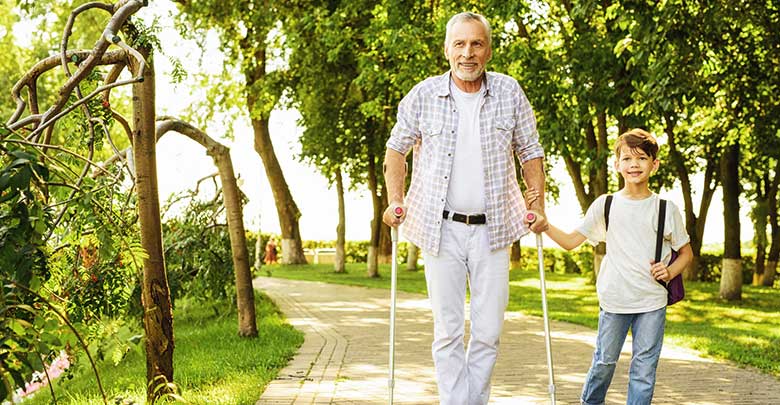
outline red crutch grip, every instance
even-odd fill
[[[404,213],[404,211],[402,207],[395,207],[394,211],[394,215],[398,218],[400,218]]]
[[[536,216],[534,213],[528,212],[526,215],[526,220],[530,223],[532,223],[536,221]]]

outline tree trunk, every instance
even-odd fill
[[[279,219],[282,241],[282,256],[280,262],[284,264],[307,264],[303,251],[299,227],[300,212],[291,194],[273,147],[268,127],[268,120],[270,116],[270,111],[257,111],[258,96],[251,91],[255,84],[262,81],[265,77],[265,49],[257,49],[251,47],[243,50],[245,59],[251,59],[252,63],[247,63],[244,69],[246,81],[246,89],[247,105],[254,133],[254,148],[262,160],[267,178],[271,187]],[[249,35],[253,35],[250,31]]]
[[[598,158],[601,163],[596,167],[596,176],[594,184],[594,195],[597,196],[604,194],[608,192],[608,158],[611,153],[608,143],[607,120],[606,112],[604,111],[597,114],[597,148]]]
[[[590,278],[589,283],[591,284],[595,284],[597,280],[600,269],[601,264],[606,254],[606,244],[602,242],[595,246],[594,249],[593,271]]]
[[[407,243],[407,252],[406,271],[417,271],[418,269],[417,263],[419,254],[419,250],[417,246],[411,243]]]
[[[754,206],[751,213],[754,227],[754,236],[753,240],[756,252],[754,266],[752,285],[756,286],[761,285],[765,268],[766,252],[768,242],[767,238],[768,212],[767,213],[769,203],[766,194],[769,184],[768,174],[765,174],[760,180],[756,182],[756,195],[754,199]]]
[[[589,207],[595,199],[595,196],[599,196],[605,194],[609,191],[608,186],[608,176],[607,163],[610,152],[608,144],[608,139],[606,117],[606,112],[600,112],[597,116],[597,129],[595,142],[599,160],[603,162],[596,168],[595,175],[591,173],[592,189],[592,194],[594,197],[588,203]],[[605,243],[599,243],[594,249],[594,270],[590,281],[594,284],[596,282],[601,263],[606,253],[606,247]],[[587,210],[587,207],[583,207],[583,212]],[[592,132],[592,125],[590,129]]]
[[[369,189],[372,199],[374,216],[371,222],[371,237],[368,249],[367,266],[367,277],[379,277],[378,268],[378,250],[380,238],[380,230],[383,223],[381,217],[382,214],[381,209],[382,205],[381,198],[378,194],[378,181],[376,173],[376,160],[374,155],[369,150],[368,161],[368,179]]]
[[[379,254],[378,257],[378,263],[383,264],[387,264],[391,263],[392,257],[392,243],[390,231],[390,227],[386,226],[382,225],[379,229],[380,235],[378,249]],[[386,187],[383,182],[381,185],[381,203],[380,212],[383,213],[389,204],[387,197]]]
[[[236,295],[238,315],[238,335],[244,337],[254,337],[258,335],[256,321],[254,289],[252,283],[252,274],[249,267],[246,237],[243,221],[243,213],[240,193],[237,184],[228,147],[214,149],[209,151],[217,164],[224,194],[224,204],[226,208],[234,271],[235,275]]]
[[[699,273],[698,269],[700,268],[701,259],[701,255],[697,254],[692,256],[691,262],[683,271],[683,281],[695,281],[699,279]]]
[[[683,280],[692,281],[698,279],[701,248],[703,243],[702,239],[708,211],[713,195],[718,183],[716,174],[717,162],[717,156],[708,156],[703,185],[703,192],[698,216],[694,213],[692,187],[688,169],[685,165],[685,159],[682,154],[677,148],[675,128],[677,121],[676,116],[668,112],[664,117],[664,131],[667,136],[668,141],[670,161],[680,182],[683,196],[686,227],[690,237],[690,243],[693,254],[693,259],[683,272]]]
[[[378,269],[377,254],[377,247],[369,245],[367,249],[367,277],[374,278],[379,277]],[[372,228],[373,226],[373,219],[372,221]]]
[[[285,264],[307,264],[303,251],[299,227],[300,212],[290,192],[282,170],[274,151],[268,130],[268,119],[251,119],[255,135],[254,147],[262,161],[273,193],[281,230],[282,246],[282,255],[280,263]]]
[[[720,296],[727,300],[741,300],[742,280],[742,267],[740,247],[740,239],[739,200],[740,191],[738,166],[740,150],[739,145],[735,143],[726,147],[721,162],[721,175],[723,187],[724,227],[724,248],[722,274],[720,288]]]
[[[767,264],[762,281],[762,285],[772,287],[774,283],[776,275],[778,259],[780,258],[780,223],[778,219],[778,188],[780,188],[780,160],[778,160],[774,171],[774,176],[767,194],[768,200],[768,209],[769,223],[771,234],[771,241],[767,258]]]
[[[249,265],[246,236],[243,221],[243,211],[241,203],[241,194],[237,184],[229,149],[212,138],[202,131],[185,122],[175,119],[167,118],[157,124],[157,139],[172,130],[181,133],[203,146],[218,168],[219,176],[221,180],[231,245],[232,259],[235,277],[237,310],[238,316],[238,335],[244,337],[257,337],[254,291],[252,284],[252,275]]]
[[[262,239],[261,232],[260,228],[258,227],[256,240],[255,245],[254,270],[259,273],[262,267],[263,255],[264,248],[262,243]]]
[[[334,261],[334,271],[337,273],[341,273],[345,272],[345,210],[344,189],[342,173],[340,169],[336,169],[336,183],[338,202],[338,211],[339,221],[337,227],[336,251]]]
[[[518,240],[511,245],[510,258],[510,268],[521,268],[522,251],[521,250],[520,241]]]
[[[148,256],[144,259],[143,266],[142,295],[143,321],[146,338],[147,402],[152,403],[161,396],[172,391],[164,384],[173,382],[173,359],[174,343],[172,310],[169,287],[165,267],[162,242],[156,159],[155,108],[155,81],[152,63],[148,63],[143,73],[144,81],[133,85],[133,156],[135,164],[136,187],[138,198],[139,221],[141,230],[141,242]],[[145,60],[151,62],[150,51],[146,49],[140,49]],[[130,65],[132,72],[138,72],[139,66],[132,60]]]
[[[768,261],[761,281],[762,286],[772,287],[774,285],[775,279],[777,273],[777,269],[778,261]]]
[[[756,254],[753,274],[752,285],[757,286],[761,285],[766,265],[766,244],[756,244]]]

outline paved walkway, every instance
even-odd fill
[[[296,356],[269,385],[257,404],[387,404],[387,379],[389,290],[260,277],[253,284],[264,291],[277,303],[292,325],[305,333],[305,341]],[[654,404],[780,404],[780,381],[772,377],[700,357],[694,352],[667,344],[664,348],[658,372]],[[508,311],[506,318],[499,357],[494,374],[490,404],[543,404],[549,399],[542,319]],[[395,404],[437,404],[437,393],[430,351],[432,333],[430,308],[426,296],[399,292],[397,301],[395,395]],[[578,404],[579,393],[594,349],[595,332],[585,327],[554,321],[551,325],[557,399],[559,404]],[[625,404],[630,341],[626,343],[607,400],[608,404]]]

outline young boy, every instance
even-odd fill
[[[562,247],[570,251],[588,239],[593,245],[605,240],[607,249],[598,274],[597,290],[600,307],[597,342],[591,366],[586,378],[581,399],[583,404],[603,404],[625,339],[630,327],[633,335],[632,357],[630,365],[627,404],[650,404],[653,396],[657,367],[663,340],[667,299],[667,291],[657,280],[667,282],[682,272],[692,258],[692,252],[680,211],[673,203],[667,202],[661,262],[654,263],[659,197],[648,188],[648,180],[660,165],[657,159],[658,145],[652,135],[641,129],[634,129],[621,135],[616,142],[615,151],[616,157],[615,168],[625,180],[625,187],[614,195],[610,210],[608,231],[605,219],[606,194],[598,197],[589,208],[581,225],[573,232],[567,233],[550,224],[547,235]],[[675,262],[669,265],[672,248],[680,254]],[[532,189],[528,199],[537,198]]]

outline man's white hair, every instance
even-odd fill
[[[481,14],[469,12],[462,12],[455,15],[447,22],[446,27],[446,32],[444,44],[446,48],[447,44],[448,45],[450,37],[450,33],[454,25],[461,22],[473,21],[477,21],[481,23],[484,27],[486,31],[488,43],[488,48],[490,48],[492,44],[491,33],[491,28],[489,23],[487,19],[483,16]]]

